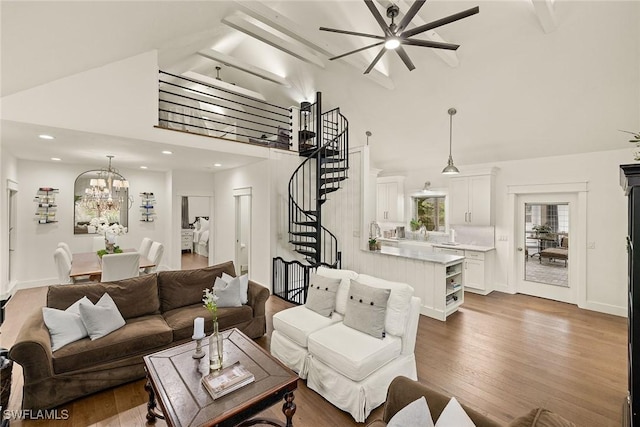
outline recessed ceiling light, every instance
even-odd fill
[[[55,137],[50,135],[45,134],[41,134],[40,133],[39,138],[44,139],[51,140],[55,139]]]
[[[51,160],[56,161],[60,161],[63,159],[56,157],[51,157]]]
[[[223,165],[219,163],[216,163],[212,166],[216,167],[220,167]]]
[[[162,153],[163,154],[168,154],[166,155],[173,154],[172,151],[167,150],[163,150]]]
[[[149,167],[145,166],[140,166],[140,169],[146,169]]]

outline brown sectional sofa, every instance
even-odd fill
[[[213,323],[211,315],[202,305],[203,289],[212,287],[216,277],[225,273],[236,276],[232,261],[196,270],[166,271],[114,282],[49,286],[46,306],[63,310],[85,295],[95,304],[106,291],[111,296],[126,322],[125,326],[97,340],[81,339],[52,352],[49,334],[40,309],[26,320],[9,354],[10,358],[22,366],[24,379],[22,409],[49,409],[83,396],[144,377],[143,356],[190,340],[193,333],[193,318],[205,317],[205,333],[211,333]],[[217,309],[220,329],[237,328],[250,337],[257,338],[266,333],[265,303],[269,295],[268,289],[249,280],[248,303],[240,307]]]
[[[394,379],[389,386],[383,412],[382,419],[377,419],[369,423],[366,427],[385,427],[395,414],[410,403],[424,395],[434,422],[438,419],[451,397],[430,389],[427,385],[400,375]],[[489,417],[461,403],[461,405],[476,427],[576,427],[575,424],[552,412],[542,408],[533,409],[528,413],[514,420],[505,426],[495,421]]]

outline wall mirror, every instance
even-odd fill
[[[76,178],[74,186],[74,234],[97,234],[96,222],[100,221],[110,224],[118,224],[128,228],[128,212],[133,200],[128,195],[129,185],[127,180],[111,166],[111,156],[107,156],[109,160],[109,165],[107,169],[85,171]]]

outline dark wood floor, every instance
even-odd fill
[[[626,358],[626,319],[580,309],[570,305],[522,295],[508,295],[495,292],[487,296],[467,294],[463,308],[443,322],[420,316],[416,352],[418,376],[421,381],[449,394],[505,424],[535,407],[542,406],[561,414],[579,426],[596,427],[620,426],[622,405],[626,392],[627,365]],[[146,396],[141,380],[78,400],[60,408],[69,410],[70,420],[56,422],[54,426],[145,426]],[[295,400],[298,406],[294,421],[294,426],[363,426],[307,388],[304,381],[300,381]],[[42,288],[19,291],[10,301],[7,308],[7,320],[0,329],[1,346],[12,345],[24,316],[43,305],[45,292]],[[257,341],[268,350],[271,331],[271,316],[290,305],[272,296],[267,303],[268,334]],[[21,371],[18,365],[14,370],[14,381],[9,409],[19,409],[21,396]],[[283,418],[277,405],[265,412],[265,416]],[[12,426],[50,425],[50,422],[11,422]],[[382,414],[380,407],[369,418],[369,422]],[[166,425],[159,421],[158,426]]]

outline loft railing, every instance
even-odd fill
[[[189,132],[195,134],[227,139],[285,149],[290,149],[292,137],[292,109],[275,105],[259,99],[190,78],[160,71],[159,76],[159,88],[158,127]]]

